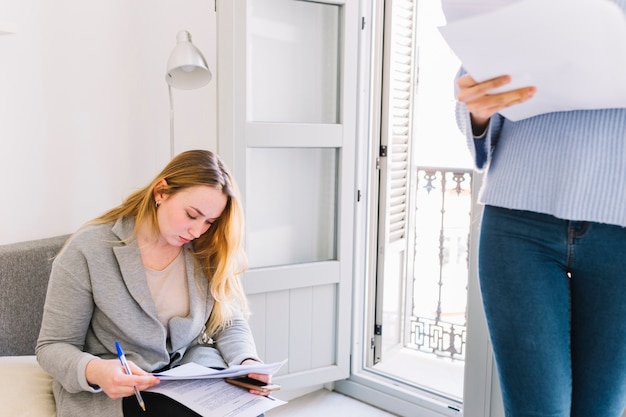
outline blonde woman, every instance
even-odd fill
[[[152,373],[189,362],[196,362],[209,367],[221,368],[259,360],[247,320],[247,303],[238,277],[247,266],[243,245],[243,214],[234,180],[219,156],[207,150],[186,151],[174,158],[150,184],[129,196],[122,204],[89,223],[74,234],[54,261],[49,283],[41,329],[36,351],[39,364],[55,378],[53,388],[59,417],[89,414],[94,416],[169,415],[198,415],[173,401],[149,392],[142,393],[147,412],[142,411],[134,395],[133,385],[142,391],[160,382]],[[125,374],[117,357],[115,341],[123,346],[133,375]],[[270,383],[270,375],[250,374],[255,378]]]

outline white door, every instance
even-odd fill
[[[276,380],[292,389],[343,379],[349,376],[351,321],[351,286],[353,270],[353,221],[357,197],[355,182],[356,107],[358,3],[354,1],[238,0],[217,1],[218,47],[218,151],[231,167],[240,186],[246,217],[246,244],[250,267],[243,280],[251,305],[251,324],[260,354],[268,362],[289,359]]]

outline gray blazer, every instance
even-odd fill
[[[242,317],[236,317],[231,326],[215,337],[215,345],[207,345],[202,342],[204,327],[213,307],[214,301],[210,293],[207,278],[195,262],[189,247],[185,247],[185,258],[190,299],[190,314],[186,317],[174,317],[169,324],[169,336],[157,317],[157,312],[148,287],[138,246],[134,239],[125,242],[132,234],[134,223],[129,220],[119,220],[115,224],[93,225],[82,229],[74,235],[53,262],[36,353],[39,363],[54,379],[53,387],[58,417],[78,416],[117,417],[123,416],[121,400],[113,400],[96,387],[91,386],[86,382],[85,371],[87,363],[95,357],[117,359],[115,341],[119,341],[124,348],[127,358],[143,369],[151,372],[193,361],[209,367],[224,367],[240,363],[247,358],[259,360],[248,322]]]

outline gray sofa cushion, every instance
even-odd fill
[[[0,245],[0,356],[33,355],[41,323],[42,314],[52,260],[69,236],[65,235],[55,237],[4,245]]]

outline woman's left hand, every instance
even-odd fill
[[[267,384],[271,384],[271,375],[267,374],[250,373],[247,376],[254,379],[265,382]],[[248,391],[253,394],[267,396],[271,393],[269,391],[265,392],[257,390],[251,389]],[[257,364],[260,362],[250,359],[248,359],[242,362],[242,365],[247,365]]]

